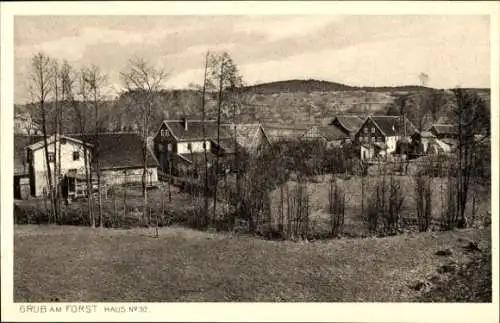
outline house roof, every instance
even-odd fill
[[[278,141],[282,139],[297,139],[301,137],[307,129],[307,127],[301,126],[296,126],[276,124],[264,124],[263,127],[267,136],[269,141],[274,142]]]
[[[324,138],[328,141],[341,140],[349,138],[345,133],[335,126],[331,125],[329,126],[315,126],[320,136]]]
[[[142,157],[143,141],[140,135],[136,133],[125,133],[99,133],[96,140],[95,134],[73,134],[69,136],[91,144],[94,146],[94,152],[97,148],[101,169],[132,168],[139,167],[143,165]],[[159,163],[150,148],[148,151],[148,167],[158,166]]]
[[[458,129],[457,125],[449,124],[433,124],[430,130],[437,134],[442,135],[457,135],[458,133]]]
[[[58,135],[57,138],[64,139],[71,141],[78,144],[84,145],[91,145],[91,143],[85,143],[79,138],[72,136],[62,135]],[[40,149],[44,147],[44,143],[43,136],[41,136],[41,138],[32,144],[27,147],[28,148],[32,150],[36,150]],[[49,145],[55,142],[56,135],[52,135],[47,137],[47,144]]]
[[[243,147],[250,150],[257,148],[258,145],[259,131],[262,131],[266,140],[270,141],[269,140],[266,133],[264,129],[260,123],[256,123],[252,124],[236,124],[236,132],[237,136],[236,138],[238,143]]]
[[[365,122],[372,120],[375,124],[385,136],[395,136],[401,133],[403,130],[400,120],[402,119],[398,116],[382,116],[376,115],[378,116],[369,116]],[[409,136],[419,132],[418,131],[415,126],[405,117],[406,129],[406,134]]]
[[[182,141],[203,140],[203,122],[200,120],[187,120],[187,130],[185,129],[183,120],[164,120],[162,124],[165,124],[169,128],[173,135],[177,140]],[[210,139],[217,138],[217,122],[213,120],[205,120],[205,127],[206,131],[205,134],[205,138]],[[231,130],[229,124],[220,124],[220,138],[226,138],[231,137]]]
[[[331,124],[332,123],[336,120],[338,121],[340,125],[350,132],[355,132],[363,125],[365,118],[362,117],[357,115],[338,115],[332,120]]]

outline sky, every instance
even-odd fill
[[[111,94],[124,89],[119,74],[126,68],[129,58],[140,57],[169,73],[164,86],[168,88],[184,88],[193,83],[200,84],[203,80],[204,55],[207,50],[215,52],[228,51],[238,65],[246,85],[290,79],[307,79],[311,78],[361,86],[386,86],[420,84],[419,73],[426,73],[429,77],[427,85],[435,88],[468,87],[490,87],[490,29],[488,16],[443,15],[403,16],[308,15],[300,16],[281,15],[251,16],[184,16],[16,16],[14,22],[14,37],[15,103],[22,103],[29,100],[29,81],[31,57],[38,52],[43,52],[54,58],[67,61],[77,68],[92,64],[98,66],[107,76]]]

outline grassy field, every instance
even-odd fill
[[[314,181],[309,181],[307,186],[310,204],[310,224],[312,232],[319,234],[327,232],[330,225],[330,217],[328,213],[330,182],[329,184],[330,175],[315,176]],[[361,215],[362,211],[361,206],[362,193],[361,184],[361,177],[353,176],[348,179],[337,177],[338,185],[346,193],[345,216],[345,224],[344,233],[348,236],[363,236],[368,234]],[[490,218],[489,213],[491,209],[491,195],[488,188],[477,186],[471,188],[466,214],[470,219],[472,212],[472,199],[473,191],[476,190],[477,195],[475,207],[476,211],[476,220],[473,226],[481,226],[483,219]],[[415,201],[416,197],[414,179],[410,176],[394,176],[396,180],[400,181],[404,200],[401,212],[401,217],[408,220],[416,219],[417,214]],[[433,178],[431,185],[432,191],[431,208],[434,225],[438,225],[444,206],[442,201],[446,199],[446,193],[447,183],[445,178]],[[376,183],[381,180],[381,176],[366,176],[365,181],[365,209],[367,201],[373,193]],[[277,214],[280,210],[280,189],[276,189],[271,194],[273,219],[277,219]],[[292,181],[287,183],[290,191],[296,186],[296,182]],[[286,189],[284,196],[286,202]]]
[[[477,257],[477,253],[468,253],[461,248],[470,240],[477,241],[481,250],[491,249],[490,231],[474,229],[383,238],[347,239],[324,242],[303,243],[265,241],[248,236],[200,232],[177,227],[161,228],[159,238],[153,238],[153,229],[139,229],[125,230],[43,225],[15,226],[14,249],[14,300],[28,302],[58,300],[64,302],[129,301],[360,301],[416,301],[423,293],[410,288],[416,281],[434,279],[438,276],[447,276],[436,271],[440,266],[449,262],[464,264]],[[435,255],[437,250],[451,249],[452,254],[444,257]],[[488,279],[477,274],[476,279]]]

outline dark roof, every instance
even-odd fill
[[[199,120],[187,120],[187,131],[184,127],[184,121],[180,120],[166,120],[162,123],[167,125],[171,130],[173,135],[181,141],[198,140],[203,140],[203,122]],[[206,131],[205,135],[207,139],[217,139],[217,122],[212,120],[208,120],[204,122]],[[231,137],[231,130],[229,124],[220,124],[220,138],[226,138]]]
[[[28,169],[26,161],[26,153],[25,148],[30,145],[34,143],[43,139],[44,138],[41,136],[14,135],[14,145],[13,149],[14,159],[14,175],[22,175],[28,174]]]
[[[142,157],[143,141],[140,135],[136,133],[99,133],[96,140],[95,134],[72,134],[67,136],[92,144],[94,150],[97,148],[101,169],[124,168],[132,168],[139,167],[143,165]],[[151,167],[158,166],[159,164],[156,158],[149,148],[148,151],[148,166]]]
[[[317,129],[319,134],[327,140],[329,141],[346,139],[349,138],[345,133],[336,127],[332,125],[328,126],[318,126]]]
[[[363,125],[364,119],[363,117],[355,115],[337,115],[332,122],[332,123],[336,120],[338,121],[340,125],[350,132],[355,132]]]
[[[224,153],[230,154],[235,153],[235,143],[233,138],[227,138],[223,139],[220,139],[219,142],[219,146],[223,149]],[[216,139],[212,139],[212,141],[217,147],[217,141]],[[242,146],[238,144],[238,148]]]
[[[433,124],[430,130],[437,134],[444,135],[457,135],[458,133],[458,129],[457,125],[447,124]]]
[[[386,136],[394,136],[400,134],[404,130],[403,125],[399,116],[370,116],[369,119],[371,119],[379,128]],[[406,134],[409,136],[419,132],[418,131],[415,126],[405,117],[406,129]]]

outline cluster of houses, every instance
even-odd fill
[[[400,143],[419,143],[421,154],[437,153],[451,151],[456,141],[456,127],[449,125],[434,125],[427,131],[420,132],[409,120],[396,116],[378,116],[338,115],[326,125],[298,126],[288,126],[256,123],[250,124],[222,124],[218,127],[215,121],[190,120],[186,118],[179,120],[164,120],[156,132],[147,144],[147,177],[148,185],[156,185],[161,175],[192,176],[200,176],[206,156],[210,168],[217,158],[222,172],[231,171],[233,156],[239,150],[245,152],[246,156],[257,155],[271,145],[283,140],[320,141],[326,148],[339,147],[347,143],[357,143],[360,159],[368,160],[386,158],[398,153]],[[61,177],[56,180],[65,182],[63,186],[67,195],[77,197],[86,194],[86,169],[94,169],[91,164],[97,160],[99,164],[101,183],[108,185],[120,185],[132,183],[141,183],[143,171],[143,139],[138,133],[115,132],[115,133],[51,135],[47,140],[49,168],[53,169],[56,164]],[[38,197],[46,195],[48,188],[47,168],[43,137],[38,133],[22,133],[14,131],[14,194],[16,198],[26,199],[31,196]]]

